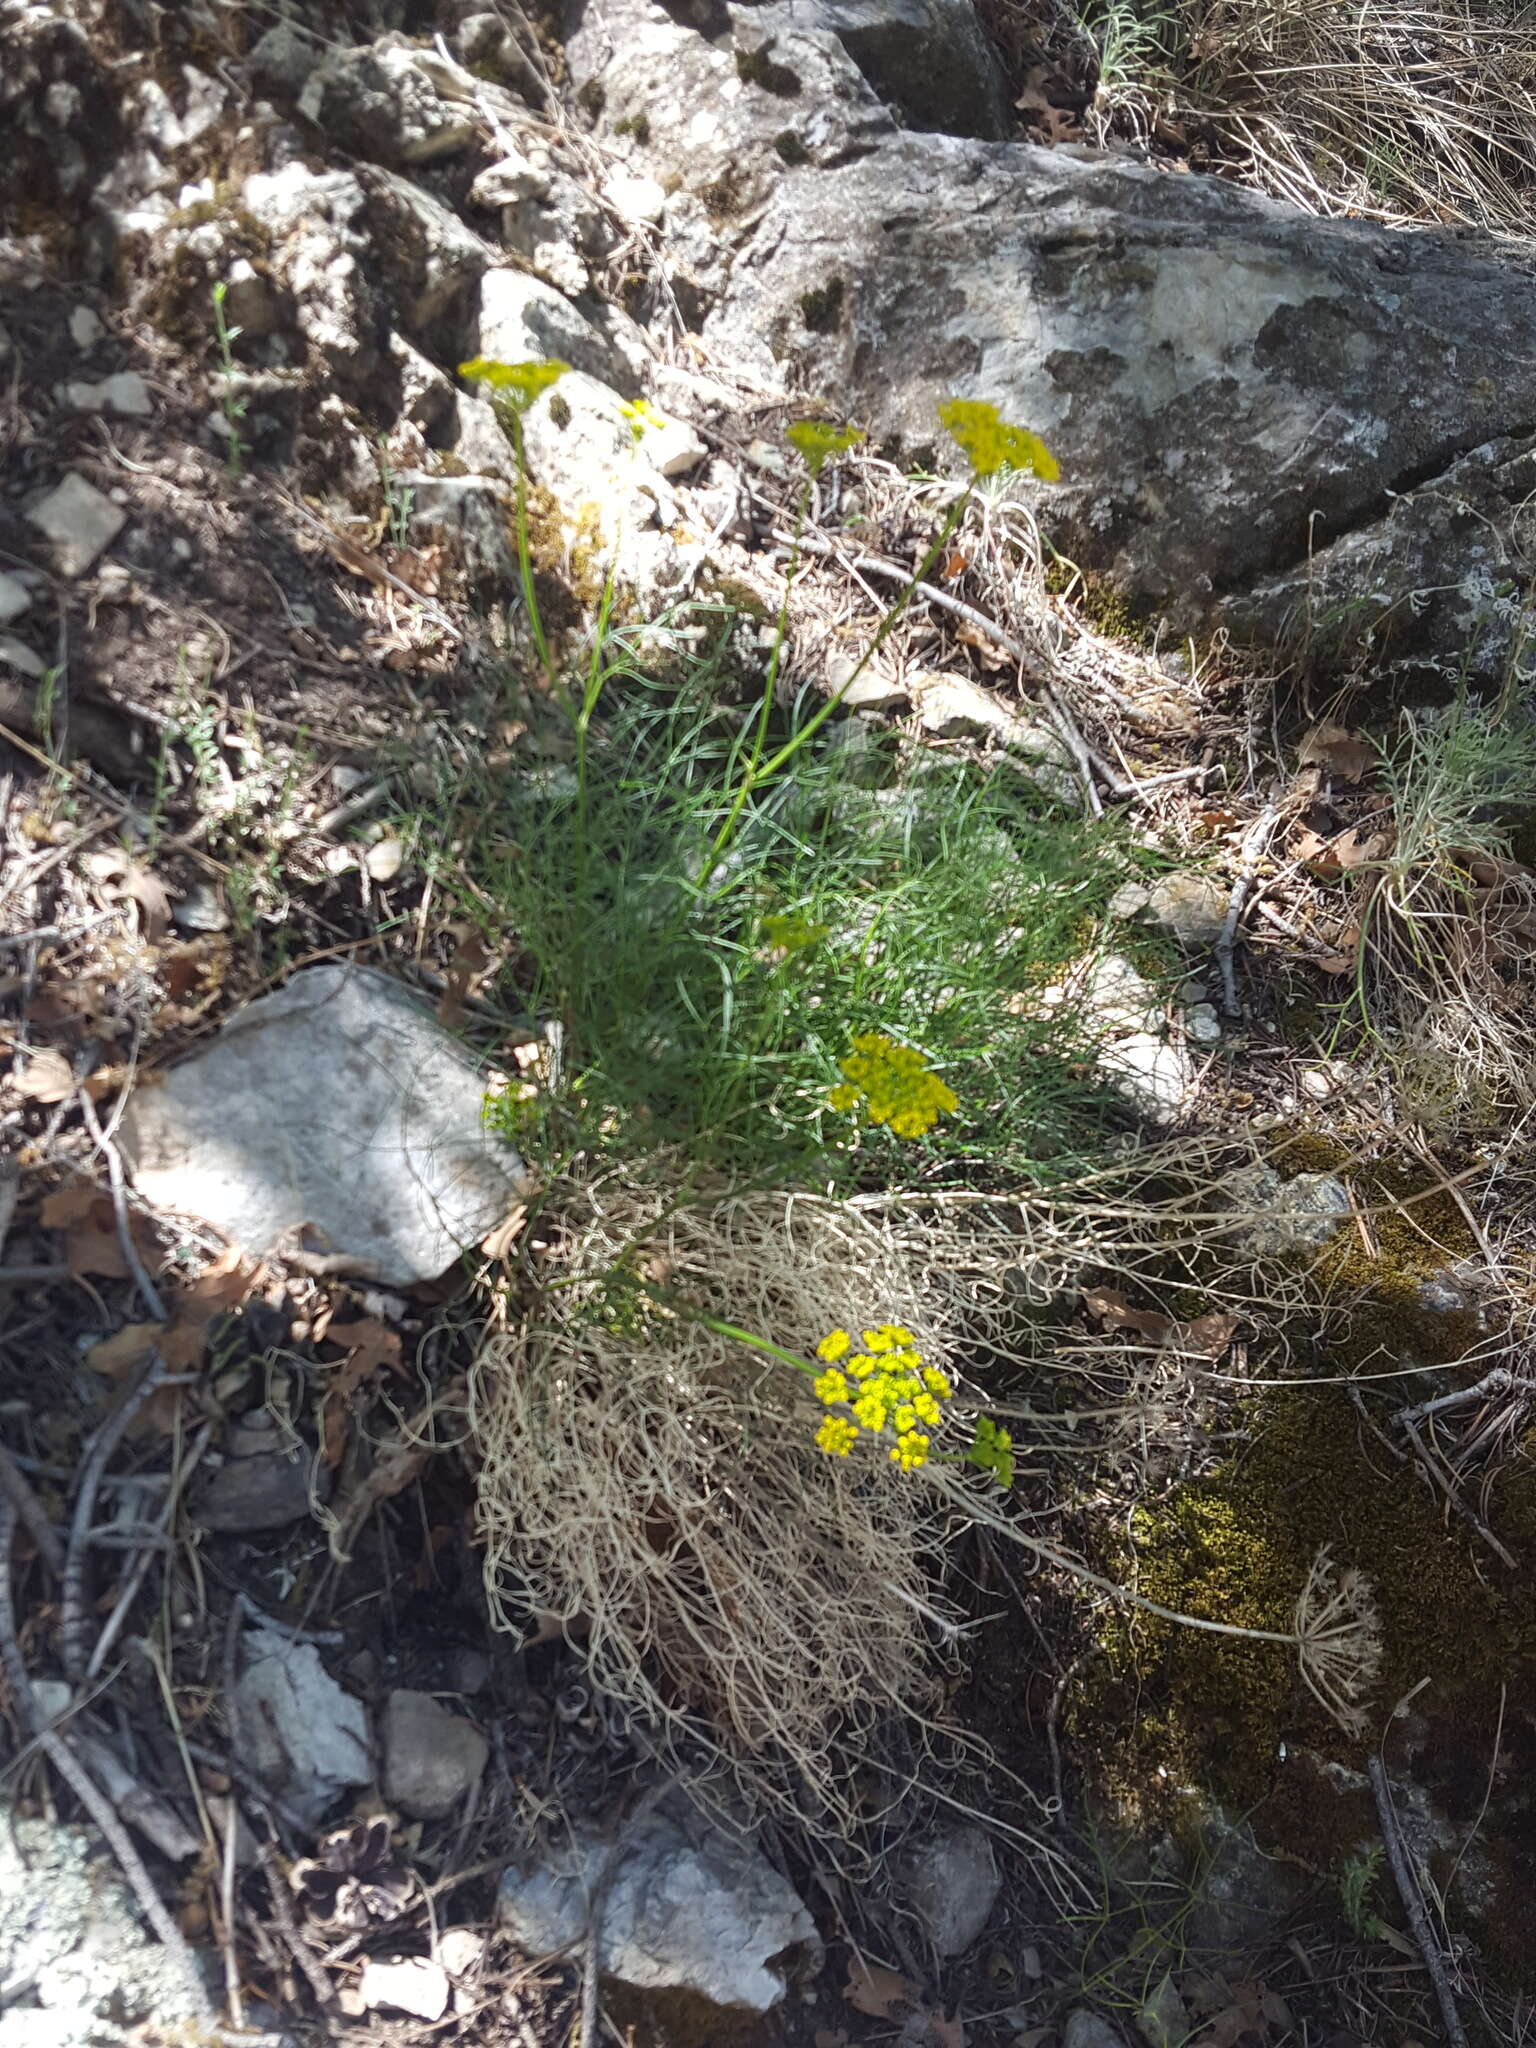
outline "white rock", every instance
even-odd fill
[[[100,340],[105,331],[104,325],[93,309],[84,305],[76,307],[71,311],[68,324],[71,338],[78,349],[87,350]]]
[[[390,837],[378,841],[367,849],[363,864],[368,876],[375,882],[387,882],[398,875],[404,863],[405,849],[402,840]]]
[[[426,1957],[415,1956],[390,1959],[368,1958],[360,1974],[357,1990],[363,2008],[391,2007],[427,2021],[438,2021],[447,2010],[450,1994],[449,1978],[442,1966]]]
[[[1127,959],[1111,953],[1089,964],[1069,992],[1082,1010],[1087,1037],[1098,1045],[1099,1068],[1130,1100],[1158,1121],[1170,1121],[1184,1105],[1194,1084],[1194,1067],[1186,1048],[1169,1041],[1164,1030],[1164,1003],[1153,985]]]
[[[602,196],[619,216],[630,226],[655,225],[661,221],[665,209],[667,196],[664,187],[653,178],[616,167],[608,173],[601,186]]]
[[[608,384],[624,384],[629,369],[610,340],[553,286],[517,270],[488,270],[480,282],[477,353],[494,361],[513,363],[553,358]]]
[[[486,1938],[471,1928],[457,1927],[445,1930],[434,1943],[434,1959],[448,1975],[452,1985],[452,2001],[455,2012],[464,2013],[473,2010],[479,1996],[479,1982],[486,1951]]]
[[[670,479],[689,474],[709,453],[708,447],[690,425],[652,409],[652,416],[648,421],[640,441],[639,452],[645,462],[661,476]]]
[[[1124,2038],[1114,2026],[1101,2016],[1084,2008],[1080,2008],[1069,2014],[1062,2037],[1062,2048],[1125,2048]]]
[[[149,389],[143,377],[136,371],[118,372],[98,382],[70,381],[61,388],[64,401],[74,410],[93,413],[110,412],[130,416],[151,416],[154,410]]]
[[[126,513],[84,478],[72,472],[27,513],[28,520],[52,542],[56,565],[64,576],[78,577],[87,571],[126,525]]]
[[[943,1826],[908,1846],[900,1857],[899,1876],[905,1898],[924,1923],[937,1955],[948,1958],[964,1953],[981,1934],[996,1903],[1002,1880],[990,1839],[979,1828],[958,1824]]]
[[[909,701],[908,686],[876,656],[850,684],[848,678],[858,666],[856,657],[835,652],[828,659],[826,666],[826,682],[830,693],[842,692],[840,703],[849,710],[871,713],[904,709]]]
[[[1179,944],[1192,948],[1209,947],[1222,935],[1230,894],[1212,877],[1195,870],[1177,870],[1161,877],[1148,891],[1147,909],[1151,917],[1174,937]]]
[[[343,1792],[369,1783],[372,1776],[365,1709],[327,1673],[313,1645],[289,1642],[262,1629],[248,1631],[244,1639],[245,1667],[236,1687],[241,1757],[271,1790],[313,1825]]]
[[[0,661],[30,679],[39,681],[46,672],[47,664],[25,643],[13,635],[0,633]]]
[[[1136,2024],[1149,2048],[1184,2048],[1196,2032],[1185,2004],[1171,1974],[1165,1973],[1141,2005],[1137,2013]]]
[[[1221,1024],[1215,1007],[1208,1002],[1196,1002],[1185,1011],[1185,1029],[1191,1041],[1197,1044],[1207,1045],[1219,1042],[1222,1035]]]
[[[401,1689],[391,1694],[385,1708],[382,1740],[384,1755],[384,1788],[386,1800],[414,1818],[433,1819],[449,1814],[479,1781],[490,1753],[486,1739],[467,1719],[453,1714],[429,1694]]]
[[[24,613],[30,606],[32,601],[30,591],[15,577],[0,570],[0,625],[7,624]]]
[[[470,187],[469,198],[472,204],[489,208],[498,208],[541,196],[550,188],[550,172],[547,157],[542,165],[522,153],[512,152],[478,174]]]
[[[402,985],[381,973],[337,963],[310,968],[234,1016],[208,1047],[131,1097],[121,1136],[141,1193],[161,1207],[200,1217],[251,1250],[264,1253],[305,1224],[365,1277],[401,1287],[436,1276],[499,1221],[525,1184],[522,1163],[482,1123],[483,1083],[475,1064]]]
[[[1145,912],[1150,900],[1150,892],[1147,886],[1138,881],[1132,880],[1121,884],[1110,898],[1107,907],[1111,915],[1124,919],[1134,918]]]
[[[196,2039],[200,2032],[196,2002],[173,1956],[144,1929],[141,1911],[94,1833],[10,1811],[0,1828],[0,2035],[8,2048],[122,2048],[150,2037]]]
[[[1273,1167],[1257,1165],[1230,1176],[1225,1189],[1234,1211],[1252,1218],[1245,1229],[1232,1240],[1239,1250],[1258,1256],[1281,1256],[1318,1249],[1329,1241],[1354,1213],[1346,1187],[1331,1174],[1301,1173],[1287,1180]]]
[[[924,730],[940,738],[986,738],[1029,760],[1028,774],[1044,792],[1067,799],[1076,789],[1071,759],[1058,737],[1044,725],[1022,717],[981,686],[961,676],[920,671],[908,675],[908,687]]]
[[[765,2011],[782,1999],[785,1986],[768,1959],[815,1936],[814,1922],[796,1894],[744,1833],[700,1813],[681,1790],[676,1790],[622,1837],[605,1903],[601,1965],[604,1974],[644,1989],[683,1988],[721,2005]],[[614,1851],[611,1838],[578,1828],[574,1836],[550,1840],[539,1863],[528,1871],[508,1870],[499,1888],[498,1913],[507,1933],[531,1956],[546,1955],[580,1939],[587,1928],[591,1891]]]
[[[206,881],[195,881],[189,887],[185,895],[172,909],[172,921],[180,930],[198,933],[216,933],[228,928],[230,919],[220,892]]]

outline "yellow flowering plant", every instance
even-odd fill
[[[828,1103],[835,1111],[851,1112],[861,1105],[871,1124],[888,1126],[898,1138],[916,1139],[926,1134],[943,1114],[952,1113],[960,1106],[955,1092],[932,1070],[925,1055],[880,1032],[864,1032],[854,1037],[852,1050],[837,1063],[846,1079],[829,1092]]]
[[[974,480],[984,480],[1004,469],[1029,472],[1048,482],[1059,480],[1060,465],[1039,437],[1002,419],[995,404],[985,401],[950,398],[939,406],[940,421],[969,460]]]
[[[521,417],[571,366],[555,358],[508,363],[485,357],[477,357],[459,365],[459,374],[469,380],[484,383],[516,416]]]
[[[785,438],[805,462],[813,480],[818,478],[826,462],[834,456],[848,452],[864,438],[862,430],[849,425],[837,427],[823,421],[805,419],[792,423],[785,431]]]

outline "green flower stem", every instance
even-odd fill
[[[690,1305],[654,1286],[642,1285],[642,1291],[653,1301],[715,1333],[737,1342],[765,1357],[786,1365],[812,1378],[816,1378],[824,1368],[814,1364],[769,1340]]]
[[[711,872],[734,835],[740,815],[758,781],[758,769],[766,739],[784,653],[787,643],[790,596],[800,566],[801,544],[812,486],[809,481],[803,490],[797,510],[792,543],[770,659],[754,733],[751,755],[726,819],[712,845],[706,873]]]
[[[559,693],[558,673],[546,635],[535,590],[528,519],[526,459],[522,419],[516,406],[509,403],[502,407],[503,420],[514,450],[516,470],[516,536],[521,588],[537,654],[552,691]]]

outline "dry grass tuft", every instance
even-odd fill
[[[1216,155],[1263,189],[1312,213],[1368,217],[1392,223],[1465,225],[1514,236],[1529,236],[1536,171],[1536,13],[1522,0],[1270,0],[1180,0],[1160,17],[1145,6],[1119,4],[1084,11],[1084,26],[1105,56],[1089,129],[1152,139],[1163,121],[1213,136]]]
[[[954,1639],[943,1574],[950,1539],[978,1521],[1022,1543],[1034,1558],[1114,1591],[1032,1536],[1067,1502],[1097,1441],[1111,1467],[1177,1450],[1228,1340],[1197,1342],[1218,1302],[1259,1317],[1296,1276],[1258,1275],[1244,1252],[1218,1253],[1243,1224],[1221,1184],[1247,1156],[1241,1147],[1186,1144],[1127,1156],[1066,1186],[1013,1197],[915,1192],[844,1200],[764,1190],[705,1199],[671,1181],[572,1180],[555,1191],[538,1231],[537,1290],[525,1315],[491,1331],[473,1374],[472,1418],[482,1457],[479,1510],[493,1610],[504,1627],[537,1610],[583,1630],[593,1681],[628,1709],[659,1749],[706,1749],[750,1803],[817,1832],[829,1850],[859,1838],[921,1767],[941,1698],[938,1644]],[[902,1322],[928,1359],[958,1381],[954,1450],[969,1441],[968,1412],[1005,1416],[1017,1442],[1024,1521],[975,1474],[941,1462],[904,1476],[867,1444],[847,1461],[818,1453],[811,1439],[820,1413],[803,1377],[654,1299],[646,1288],[810,1358],[830,1328]],[[1116,1275],[1141,1294],[1201,1275],[1202,1327],[1146,1315],[1120,1335],[1072,1336],[1066,1329],[1087,1274]]]

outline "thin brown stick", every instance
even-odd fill
[[[110,1133],[103,1128],[88,1090],[81,1089],[80,1098],[83,1115],[94,1142],[106,1161],[118,1235],[125,1261],[151,1318],[164,1323],[167,1313],[163,1299],[147,1273],[133,1238],[127,1199],[126,1177],[120,1151]]]
[[[1368,1772],[1389,1864],[1416,1944],[1433,1987],[1450,2048],[1468,2048],[1467,2039],[1456,2005],[1454,1996],[1398,1825],[1389,1785],[1380,1756],[1374,1752],[1367,1758]]]
[[[33,1741],[73,1793],[114,1854],[147,1921],[182,1973],[200,2018],[211,2027],[216,2017],[191,1946],[161,1899],[133,1843],[109,1801],[75,1757],[65,1740],[51,1728],[34,1727]],[[19,1648],[11,1588],[11,1552],[16,1512],[7,1498],[0,1501],[0,1657],[20,1713],[35,1724],[36,1714],[30,1682]]]
[[[89,1661],[85,1640],[85,1584],[96,1495],[107,1464],[128,1426],[166,1376],[165,1360],[156,1352],[138,1380],[99,1429],[89,1447],[80,1470],[63,1573],[59,1644],[66,1674],[76,1686],[84,1681]]]
[[[243,2029],[245,2021],[244,2001],[235,1938],[235,1891],[237,1871],[236,1855],[239,1825],[239,1810],[232,1793],[223,1801],[222,1828],[223,1835],[220,1888],[221,1941],[227,2007],[232,2026]]]
[[[1223,999],[1222,1014],[1231,1021],[1241,1019],[1242,1011],[1237,997],[1234,958],[1236,932],[1253,880],[1253,871],[1280,815],[1280,805],[1271,802],[1249,828],[1242,841],[1238,875],[1233,885],[1224,922],[1215,949],[1222,981]]]
[[[45,1566],[56,1580],[62,1577],[64,1569],[64,1552],[56,1531],[30,1485],[6,1449],[0,1445],[0,1495],[4,1495],[25,1525]]]

